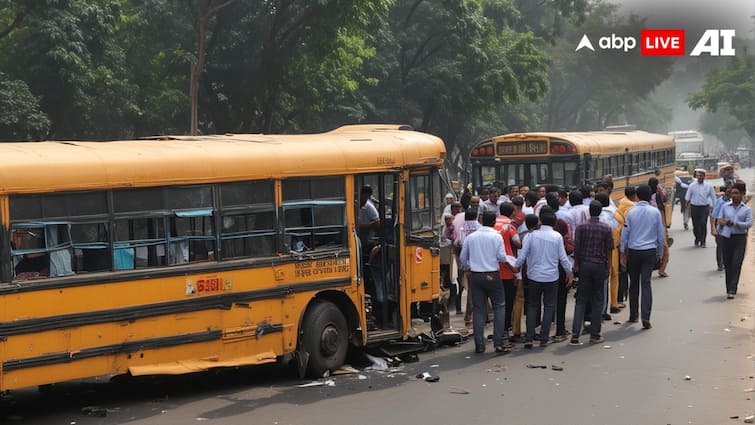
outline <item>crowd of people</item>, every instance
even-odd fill
[[[647,184],[626,187],[622,198],[615,202],[611,197],[614,182],[606,175],[597,185],[570,191],[546,186],[531,187],[513,185],[502,190],[496,187],[479,188],[475,195],[470,184],[458,201],[452,193],[447,196],[441,245],[451,248],[442,270],[442,285],[449,290],[448,307],[463,315],[467,327],[472,329],[476,353],[485,353],[487,340],[491,338],[495,352],[506,353],[516,342],[531,350],[536,342],[541,347],[568,340],[570,345],[581,345],[580,335],[589,334],[589,344],[602,344],[605,340],[601,333],[601,322],[629,306],[629,323],[641,323],[642,329],[651,329],[652,295],[651,276],[656,269],[660,278],[667,277],[666,266],[669,260],[669,248],[673,242],[668,233],[670,221],[665,215],[669,196],[656,177],[650,178]],[[742,199],[746,187],[741,180],[727,181],[725,194],[717,198],[704,172],[696,173],[697,180],[686,188],[686,207],[691,212],[696,246],[705,247],[708,221],[718,244],[717,257],[718,268],[725,271],[726,298],[735,297],[746,244],[746,235],[752,224],[752,212]],[[576,286],[572,327],[566,327],[567,294]],[[485,339],[485,323],[493,323],[493,334]],[[461,301],[464,290],[469,291],[464,306]],[[551,324],[555,322],[555,333],[551,335]]]

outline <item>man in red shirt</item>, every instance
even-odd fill
[[[503,239],[506,254],[510,256],[514,256],[517,249],[521,247],[521,242],[517,230],[512,221],[511,217],[514,211],[514,207],[512,203],[506,202],[499,206],[500,215],[496,219],[494,229],[500,233]],[[506,345],[507,349],[510,345],[508,341],[508,330],[512,325],[512,315],[515,297],[517,288],[515,283],[516,276],[508,264],[504,263],[499,263],[499,275],[502,281],[504,287],[505,303],[505,313]]]

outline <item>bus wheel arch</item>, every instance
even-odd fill
[[[321,293],[310,302],[301,319],[299,330],[298,346],[296,356],[300,376],[306,375],[312,378],[320,378],[325,374],[342,366],[346,359],[350,345],[354,345],[356,338],[358,323],[358,318],[356,310],[346,296],[337,292]]]

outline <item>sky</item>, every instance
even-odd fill
[[[653,28],[680,28],[685,29],[687,33],[700,34],[706,29],[735,29],[739,38],[755,38],[753,15],[755,15],[755,0],[612,0],[612,2],[619,5],[619,10],[622,15],[631,13],[648,17],[648,25]]]
[[[631,13],[648,18],[646,27],[660,29],[685,29],[686,49],[688,53],[706,29],[736,29],[736,38],[755,39],[755,0],[606,0],[619,5],[619,14],[625,16]],[[674,115],[669,129],[693,129],[697,127],[702,111],[692,111],[683,100],[687,93],[681,93],[679,99],[670,102]],[[714,61],[717,65],[725,63],[725,58],[713,58],[709,56],[703,56],[699,58],[684,57],[677,60],[675,69],[682,70],[690,61]],[[671,99],[664,98],[660,100],[670,101]],[[673,76],[669,83],[673,84]]]

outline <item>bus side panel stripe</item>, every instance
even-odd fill
[[[234,303],[239,303],[267,299],[282,298],[290,294],[314,291],[348,286],[351,282],[348,278],[322,281],[261,290],[249,291],[212,296],[204,298],[193,298],[184,300],[99,311],[62,315],[0,323],[0,341],[5,341],[9,336],[33,333],[56,329],[61,329],[102,323],[130,321],[151,317],[213,309],[229,310]]]
[[[217,330],[203,332],[126,342],[122,343],[84,349],[75,353],[57,353],[21,359],[13,359],[2,362],[3,371],[8,371],[26,368],[43,366],[64,363],[69,363],[73,361],[102,356],[136,352],[146,350],[217,340],[221,338],[222,331]]]

